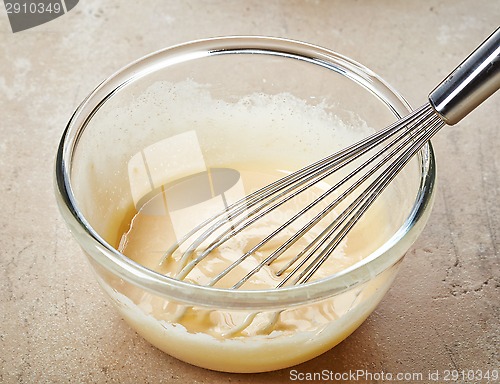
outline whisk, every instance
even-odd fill
[[[215,250],[253,225],[257,225],[266,215],[295,198],[308,189],[343,169],[349,168],[334,184],[312,201],[299,209],[290,217],[210,280],[208,285],[213,286],[239,265],[271,241],[298,219],[315,209],[313,217],[309,220],[230,288],[235,289],[239,288],[261,269],[272,264],[315,226],[343,203],[346,207],[311,241],[295,255],[280,266],[276,274],[280,279],[276,289],[288,285],[303,284],[311,279],[378,197],[419,150],[445,125],[454,125],[500,88],[500,27],[489,37],[429,94],[428,102],[405,117],[361,141],[306,167],[288,175],[246,196],[192,229],[168,249],[162,257],[161,264],[178,252],[181,245],[186,248],[182,253],[176,278],[185,279],[192,270]],[[335,196],[325,205],[325,198]]]

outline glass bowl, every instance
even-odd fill
[[[159,51],[130,64],[101,83],[79,106],[69,121],[58,148],[55,173],[56,195],[64,219],[89,260],[99,284],[126,321],[141,335],[156,347],[181,360],[208,369],[232,372],[261,372],[284,368],[309,360],[330,349],[348,336],[369,316],[391,285],[404,254],[422,231],[430,211],[435,179],[434,157],[430,144],[426,145],[384,192],[391,199],[378,225],[379,239],[352,265],[305,284],[276,289],[229,289],[205,286],[168,277],[125,256],[118,249],[134,209],[139,209],[151,192],[180,177],[195,172],[200,166],[227,167],[250,162],[257,168],[272,164],[274,168],[292,171],[333,152],[339,144],[329,125],[334,117],[354,132],[362,125],[378,131],[411,110],[405,100],[376,74],[350,59],[324,48],[296,41],[266,37],[222,37],[191,42]],[[196,147],[185,150],[182,141],[196,142]],[[348,139],[353,141],[365,133],[360,131]],[[249,318],[250,327],[240,327]],[[223,120],[224,130],[216,127]]]

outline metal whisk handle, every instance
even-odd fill
[[[480,104],[500,88],[500,27],[494,32],[445,79],[429,94],[429,99],[430,103],[446,124],[453,125],[457,123],[461,120]]]

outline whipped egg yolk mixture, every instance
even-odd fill
[[[346,122],[328,112],[320,105],[312,106],[290,94],[271,95],[253,94],[232,103],[212,98],[208,89],[188,81],[174,85],[162,83],[158,85],[167,89],[165,105],[176,113],[177,121],[172,122],[172,134],[148,146],[130,159],[128,170],[129,183],[134,202],[120,228],[116,247],[124,254],[139,264],[175,279],[186,264],[181,255],[188,245],[181,245],[177,252],[165,259],[165,251],[193,227],[231,203],[285,175],[368,135],[373,130],[357,119]],[[191,306],[166,300],[144,291],[132,292],[128,295],[110,292],[122,305],[120,309],[125,318],[143,336],[154,345],[172,355],[190,363],[211,369],[234,372],[258,372],[282,368],[303,362],[333,347],[354,331],[373,309],[390,282],[382,276],[367,284],[330,299],[281,311],[260,312],[228,310]],[[333,183],[327,179],[308,189],[305,193],[266,216],[224,244],[187,272],[182,280],[198,285],[210,285],[210,280],[300,208],[326,191]],[[313,279],[322,279],[354,265],[380,246],[384,240],[379,230],[385,219],[384,203],[380,200],[370,209],[356,228],[342,242],[315,275]],[[309,243],[331,222],[337,213],[333,211],[275,262],[262,268],[240,288],[247,290],[273,289],[284,278],[276,276],[276,271]],[[310,219],[317,210],[305,215],[288,227],[215,284],[218,288],[230,288]],[[195,112],[195,106],[204,105],[203,110]]]

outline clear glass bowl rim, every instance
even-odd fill
[[[105,101],[127,84],[159,69],[184,62],[214,55],[242,53],[273,55],[301,60],[332,69],[362,86],[384,102],[398,118],[412,110],[403,97],[380,77],[366,67],[347,57],[319,46],[295,40],[264,36],[225,36],[192,41],[154,52],[131,63],[106,79],[87,96],[77,108],[68,123],[61,138],[57,152],[55,168],[55,186],[58,205],[66,222],[82,247],[90,257],[108,271],[136,286],[169,300],[175,300],[186,304],[221,308],[269,310],[300,305],[324,299],[343,292],[369,280],[398,262],[405,254],[394,250],[402,240],[412,236],[419,221],[425,221],[425,213],[430,207],[435,181],[435,162],[431,143],[426,144],[418,154],[421,167],[421,180],[417,198],[410,214],[404,223],[382,247],[355,265],[325,279],[301,285],[277,289],[261,290],[233,290],[199,286],[167,277],[144,267],[123,255],[104,240],[90,225],[79,208],[71,186],[71,165],[73,153],[88,122]]]

